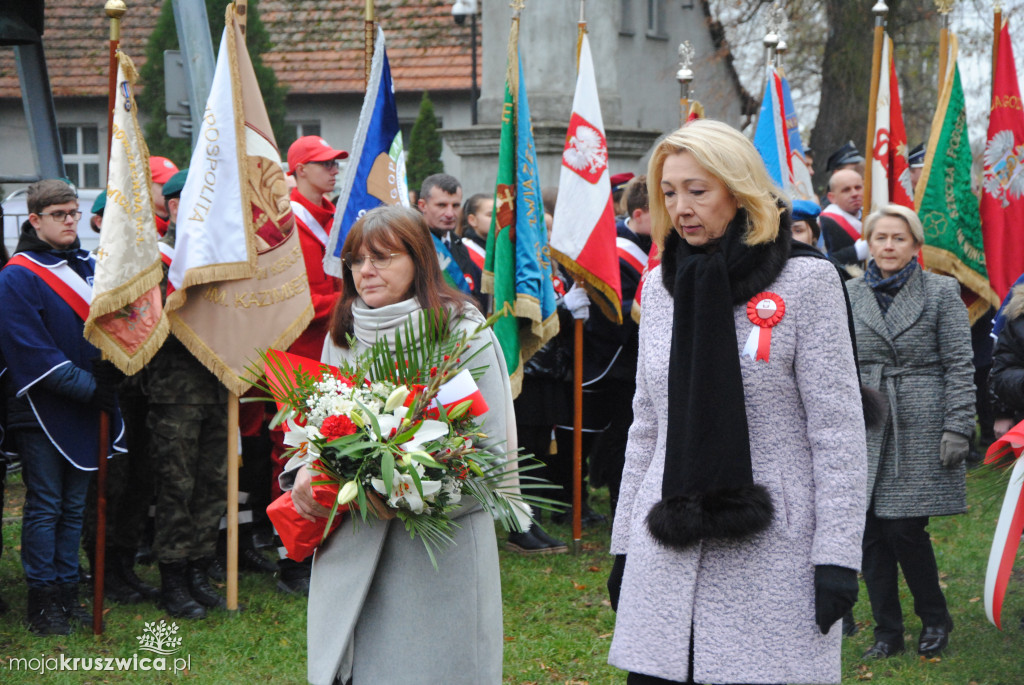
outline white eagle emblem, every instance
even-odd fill
[[[985,169],[983,186],[985,191],[1001,202],[1001,206],[1005,208],[1014,200],[1020,199],[1024,194],[1024,144],[1017,146],[1014,150],[1014,136],[1011,130],[998,131],[988,142],[984,154]]]
[[[577,172],[598,175],[607,167],[608,157],[607,151],[604,147],[601,134],[594,128],[584,125],[578,125],[570,138],[563,153],[563,160],[565,164]]]

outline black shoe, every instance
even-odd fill
[[[299,594],[308,597],[312,564],[311,558],[301,562],[296,562],[288,558],[283,558],[277,561],[278,575],[277,587],[281,591],[288,594]]]
[[[120,575],[112,568],[104,574],[104,597],[119,604],[133,604],[141,602],[145,599],[141,594],[124,582]]]
[[[159,598],[160,590],[138,577],[134,569],[136,554],[131,550],[113,550],[110,556],[115,571],[123,583],[132,589],[144,599],[156,602]]]
[[[150,545],[141,545],[135,553],[135,563],[143,565],[152,565],[156,560]]]
[[[65,616],[69,624],[73,627],[77,625],[91,628],[93,621],[93,614],[89,611],[79,602],[78,590],[78,583],[72,582],[58,585],[58,597]]]
[[[29,586],[28,591],[27,622],[28,628],[32,633],[39,636],[54,635],[70,635],[72,629],[65,615],[59,599],[58,586],[36,587]]]
[[[187,563],[183,561],[160,563],[161,585],[159,603],[160,608],[166,610],[172,617],[190,619],[201,619],[206,617],[206,609],[194,600],[189,591],[186,577],[187,571]]]
[[[843,615],[842,622],[842,634],[846,637],[851,637],[855,635],[859,632],[859,627],[855,621],[852,610]]]
[[[247,548],[240,551],[239,558],[239,565],[240,571],[268,574],[272,574],[277,571],[277,564],[267,558],[255,548]]]
[[[561,548],[553,547],[540,539],[533,534],[532,530],[528,530],[524,532],[510,532],[506,544],[506,549],[519,554],[528,555],[540,555],[557,553],[567,551],[567,547],[563,544]]]
[[[949,644],[949,634],[953,629],[953,622],[952,617],[947,614],[946,625],[934,626],[925,626],[919,638],[918,649],[918,654],[927,657],[934,657],[939,655]]]
[[[568,552],[568,547],[566,543],[551,536],[539,525],[539,524],[534,523],[529,530],[533,537],[548,546],[552,553],[564,553]]]
[[[200,604],[207,608],[226,608],[226,600],[210,585],[207,575],[207,568],[210,563],[209,559],[189,561],[186,578],[190,595]]]
[[[227,576],[226,561],[227,560],[218,556],[210,560],[206,568],[206,572],[210,579],[219,582],[226,582]]]
[[[0,615],[2,615],[6,613],[7,612],[9,608],[7,604],[3,599],[4,598],[0,597]]]
[[[866,660],[873,659],[885,659],[903,653],[905,648],[902,638],[893,643],[880,640],[877,641],[863,654],[862,659]]]

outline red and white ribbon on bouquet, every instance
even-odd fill
[[[751,298],[747,304],[747,315],[753,326],[742,352],[742,356],[747,356],[754,360],[762,360],[769,363],[772,328],[780,322],[785,312],[785,303],[780,296],[772,292],[764,291]]]
[[[488,410],[488,406],[469,370],[463,369],[450,380],[443,384],[438,390],[434,401],[449,409],[466,400],[473,400],[468,412],[471,416],[480,416]]]
[[[1024,422],[1020,422],[992,444],[987,451],[985,463],[1005,468],[1013,465],[994,535],[987,568],[984,593],[985,608],[988,619],[1001,631],[1001,614],[1004,600],[1024,528],[1024,460],[1020,457],[1024,449]]]

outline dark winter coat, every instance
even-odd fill
[[[868,497],[876,516],[888,519],[956,514],[966,511],[965,467],[944,468],[938,459],[943,431],[951,431],[968,437],[974,433],[974,389],[970,327],[957,280],[917,269],[900,290],[884,316],[873,292],[861,277],[847,283],[853,309],[862,384],[887,394],[890,410],[885,424],[868,430]]]

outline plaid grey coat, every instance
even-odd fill
[[[861,277],[847,283],[853,310],[862,383],[886,394],[891,407],[885,425],[868,431],[868,496],[878,517],[888,519],[956,514],[966,512],[965,467],[944,468],[938,459],[942,432],[952,431],[968,437],[973,436],[975,420],[972,350],[968,317],[956,279],[917,270],[896,296],[884,317],[873,293]]]

